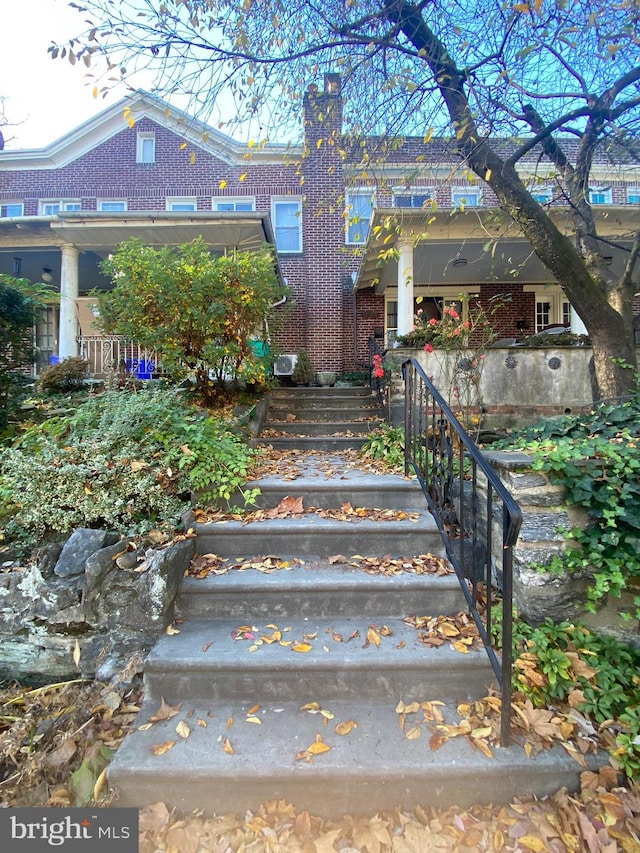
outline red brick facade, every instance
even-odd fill
[[[488,187],[460,171],[448,141],[409,139],[386,153],[384,163],[378,163],[373,139],[367,152],[359,146],[351,152],[342,134],[342,107],[338,80],[329,74],[323,92],[311,86],[304,99],[304,147],[286,151],[284,146],[245,148],[213,131],[209,134],[186,117],[164,120],[165,106],[149,96],[138,96],[132,127],[112,108],[106,132],[97,118],[43,152],[1,152],[0,166],[0,272],[13,274],[17,256],[22,262],[50,268],[59,244],[48,243],[45,229],[39,244],[10,243],[17,231],[1,230],[8,205],[23,205],[23,217],[39,217],[43,200],[78,203],[82,212],[100,211],[100,202],[125,202],[127,212],[166,212],[169,200],[194,200],[197,212],[211,212],[216,199],[224,198],[255,203],[255,211],[273,214],[273,202],[300,202],[301,248],[278,252],[282,275],[291,289],[293,308],[279,336],[282,351],[293,352],[304,346],[309,349],[316,369],[352,370],[368,366],[368,338],[385,331],[387,303],[391,295],[371,286],[355,291],[355,281],[363,248],[346,245],[345,193],[350,186],[373,189],[377,208],[391,207],[399,185],[408,193],[430,193],[440,209],[452,208],[452,189],[479,190],[478,205],[483,208],[495,206],[496,200]],[[494,293],[509,294],[510,301],[495,320],[500,335],[516,337],[534,330],[536,319],[536,294],[526,291],[527,281],[521,277],[503,281],[483,280],[467,282],[485,307]],[[90,251],[80,260],[80,294],[101,283],[89,261]],[[607,182],[611,205],[629,205],[628,182],[615,180]],[[140,133],[155,140],[154,162],[138,163]],[[442,272],[432,280],[414,282],[435,292],[445,281]],[[273,222],[278,243],[278,221]],[[640,313],[640,297],[635,310]]]

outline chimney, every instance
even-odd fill
[[[324,77],[324,88],[321,93],[317,84],[310,84],[304,97],[304,112],[305,142],[309,148],[315,146],[318,139],[337,141],[342,131],[342,110],[341,79],[338,73],[326,73]]]

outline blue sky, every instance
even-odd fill
[[[82,29],[83,16],[68,6],[68,0],[20,0],[12,3],[10,12],[3,8],[3,25],[0,29],[0,95],[4,96],[4,110],[11,127],[3,128],[7,149],[43,147],[61,136],[122,97],[125,90],[110,93],[106,99],[94,99],[91,94],[92,84],[87,85],[84,65],[71,67],[67,61],[51,61],[46,48],[54,41],[67,39]]]

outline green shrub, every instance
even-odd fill
[[[360,451],[362,456],[395,468],[402,468],[404,464],[404,429],[397,427],[393,427],[382,423],[379,428],[371,432],[364,443]]]
[[[87,361],[80,357],[69,357],[49,366],[42,371],[39,378],[39,386],[43,391],[57,393],[81,390],[85,387],[83,382],[87,377],[89,365]]]
[[[17,506],[14,518],[5,525],[5,536],[27,543],[52,535],[66,533],[79,526],[110,526],[130,533],[161,525],[177,526],[193,490],[205,488],[208,500],[227,497],[245,482],[252,453],[235,426],[188,406],[175,389],[149,389],[137,392],[111,391],[88,399],[70,416],[50,419],[27,430],[23,437],[0,456],[4,500]]]

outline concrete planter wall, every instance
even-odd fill
[[[524,347],[506,347],[486,350],[479,389],[479,398],[485,411],[483,425],[488,427],[514,426],[530,422],[538,415],[560,415],[593,402],[592,375],[592,349],[587,347],[528,348]],[[399,348],[388,353],[388,359],[398,366],[407,358],[415,358],[443,393],[448,389],[447,374],[451,375],[451,366],[446,363],[471,356],[471,352],[454,355],[443,353],[428,353],[423,350]],[[404,392],[396,370],[395,395],[401,397]],[[450,400],[453,409],[458,405],[455,400]]]

